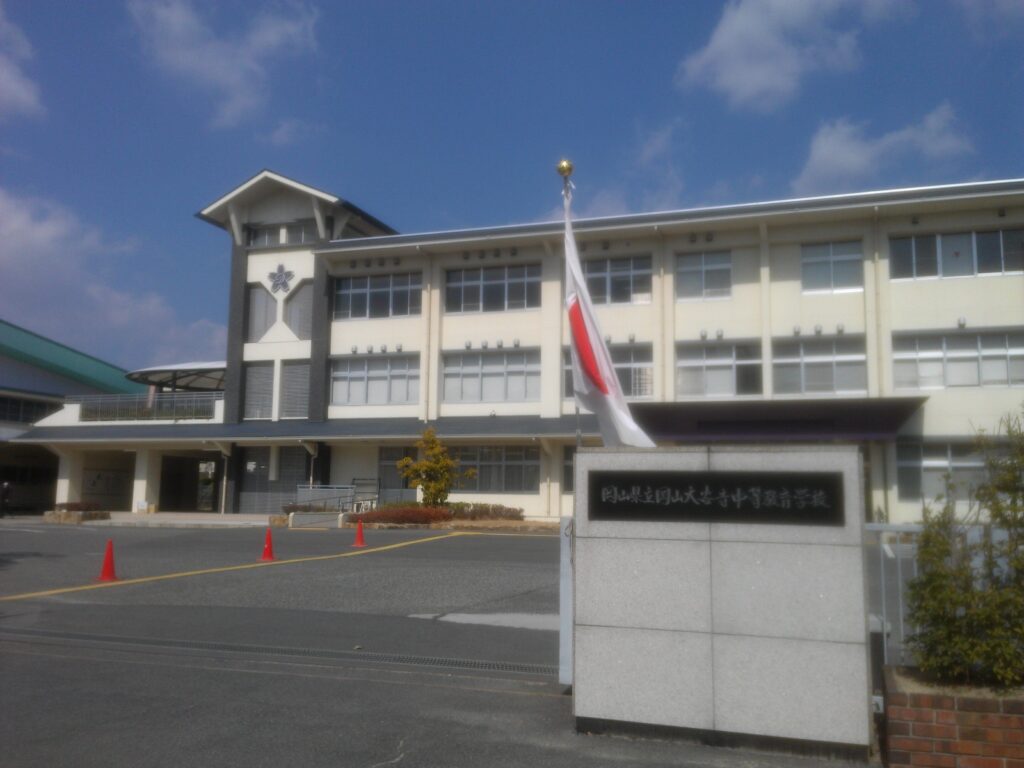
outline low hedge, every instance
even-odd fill
[[[99,510],[99,505],[92,502],[63,502],[55,504],[55,511],[80,512],[90,512]]]
[[[455,520],[479,521],[484,520],[509,520],[522,521],[524,512],[522,508],[513,508],[498,504],[457,502],[449,505],[451,511]]]
[[[356,515],[350,517],[351,522],[405,524],[430,524],[448,522],[452,521],[452,512],[446,507],[430,507],[414,505],[389,505],[380,508]]]

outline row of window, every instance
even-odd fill
[[[925,278],[950,277],[1019,272],[1024,270],[1024,230],[1018,229],[916,236],[890,239],[890,275],[894,278]]]
[[[918,389],[966,386],[1024,386],[1024,332],[1003,332],[977,334],[893,336],[895,388]],[[776,394],[864,394],[868,388],[865,339],[861,336],[774,341],[771,373]],[[443,353],[441,398],[448,403],[528,402],[540,400],[541,382],[540,350],[536,349]],[[677,397],[722,397],[762,394],[764,385],[760,342],[733,343],[681,343],[676,346],[675,391]],[[340,357],[331,362],[331,403],[335,405],[411,404],[419,401],[420,356],[411,354]],[[653,344],[611,345],[609,352],[624,395],[632,399],[651,398],[654,393]],[[246,366],[246,418],[270,418],[273,363],[254,363]],[[282,371],[283,392],[289,393],[282,403],[281,418],[304,417],[308,401],[297,392],[308,385],[309,367],[307,362],[285,362]],[[573,395],[572,367],[569,349],[563,350],[563,396],[569,399]]]
[[[281,245],[304,244],[316,243],[318,239],[318,232],[315,220],[307,220],[284,225],[251,225],[246,228],[246,243],[248,247],[254,248],[269,247]]]
[[[0,422],[34,423],[60,409],[62,405],[58,403],[6,396],[0,396]]]

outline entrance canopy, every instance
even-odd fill
[[[891,398],[837,398],[778,400],[723,401],[717,402],[633,403],[630,408],[638,423],[656,440],[686,443],[787,441],[792,442],[841,441],[883,441],[894,440],[902,426],[926,401],[927,397],[895,397]]]
[[[226,361],[215,361],[213,362],[191,362],[141,369],[127,373],[126,378],[139,383],[176,390],[203,391],[223,391]]]

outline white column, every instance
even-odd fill
[[[55,504],[81,501],[82,481],[84,466],[84,457],[82,452],[68,449],[61,449],[56,451],[59,458],[58,475],[56,486]]]
[[[136,450],[131,511],[135,513],[147,512],[150,506],[156,511],[159,501],[161,474],[162,454],[157,451],[145,449]]]

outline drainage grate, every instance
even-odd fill
[[[265,646],[206,641],[133,637],[44,630],[39,629],[0,627],[0,639],[13,635],[20,638],[31,637],[147,647],[213,651],[270,656],[284,656],[373,662],[415,666],[487,671],[555,677],[558,672],[557,666],[510,662],[504,662],[399,654],[272,646]]]

